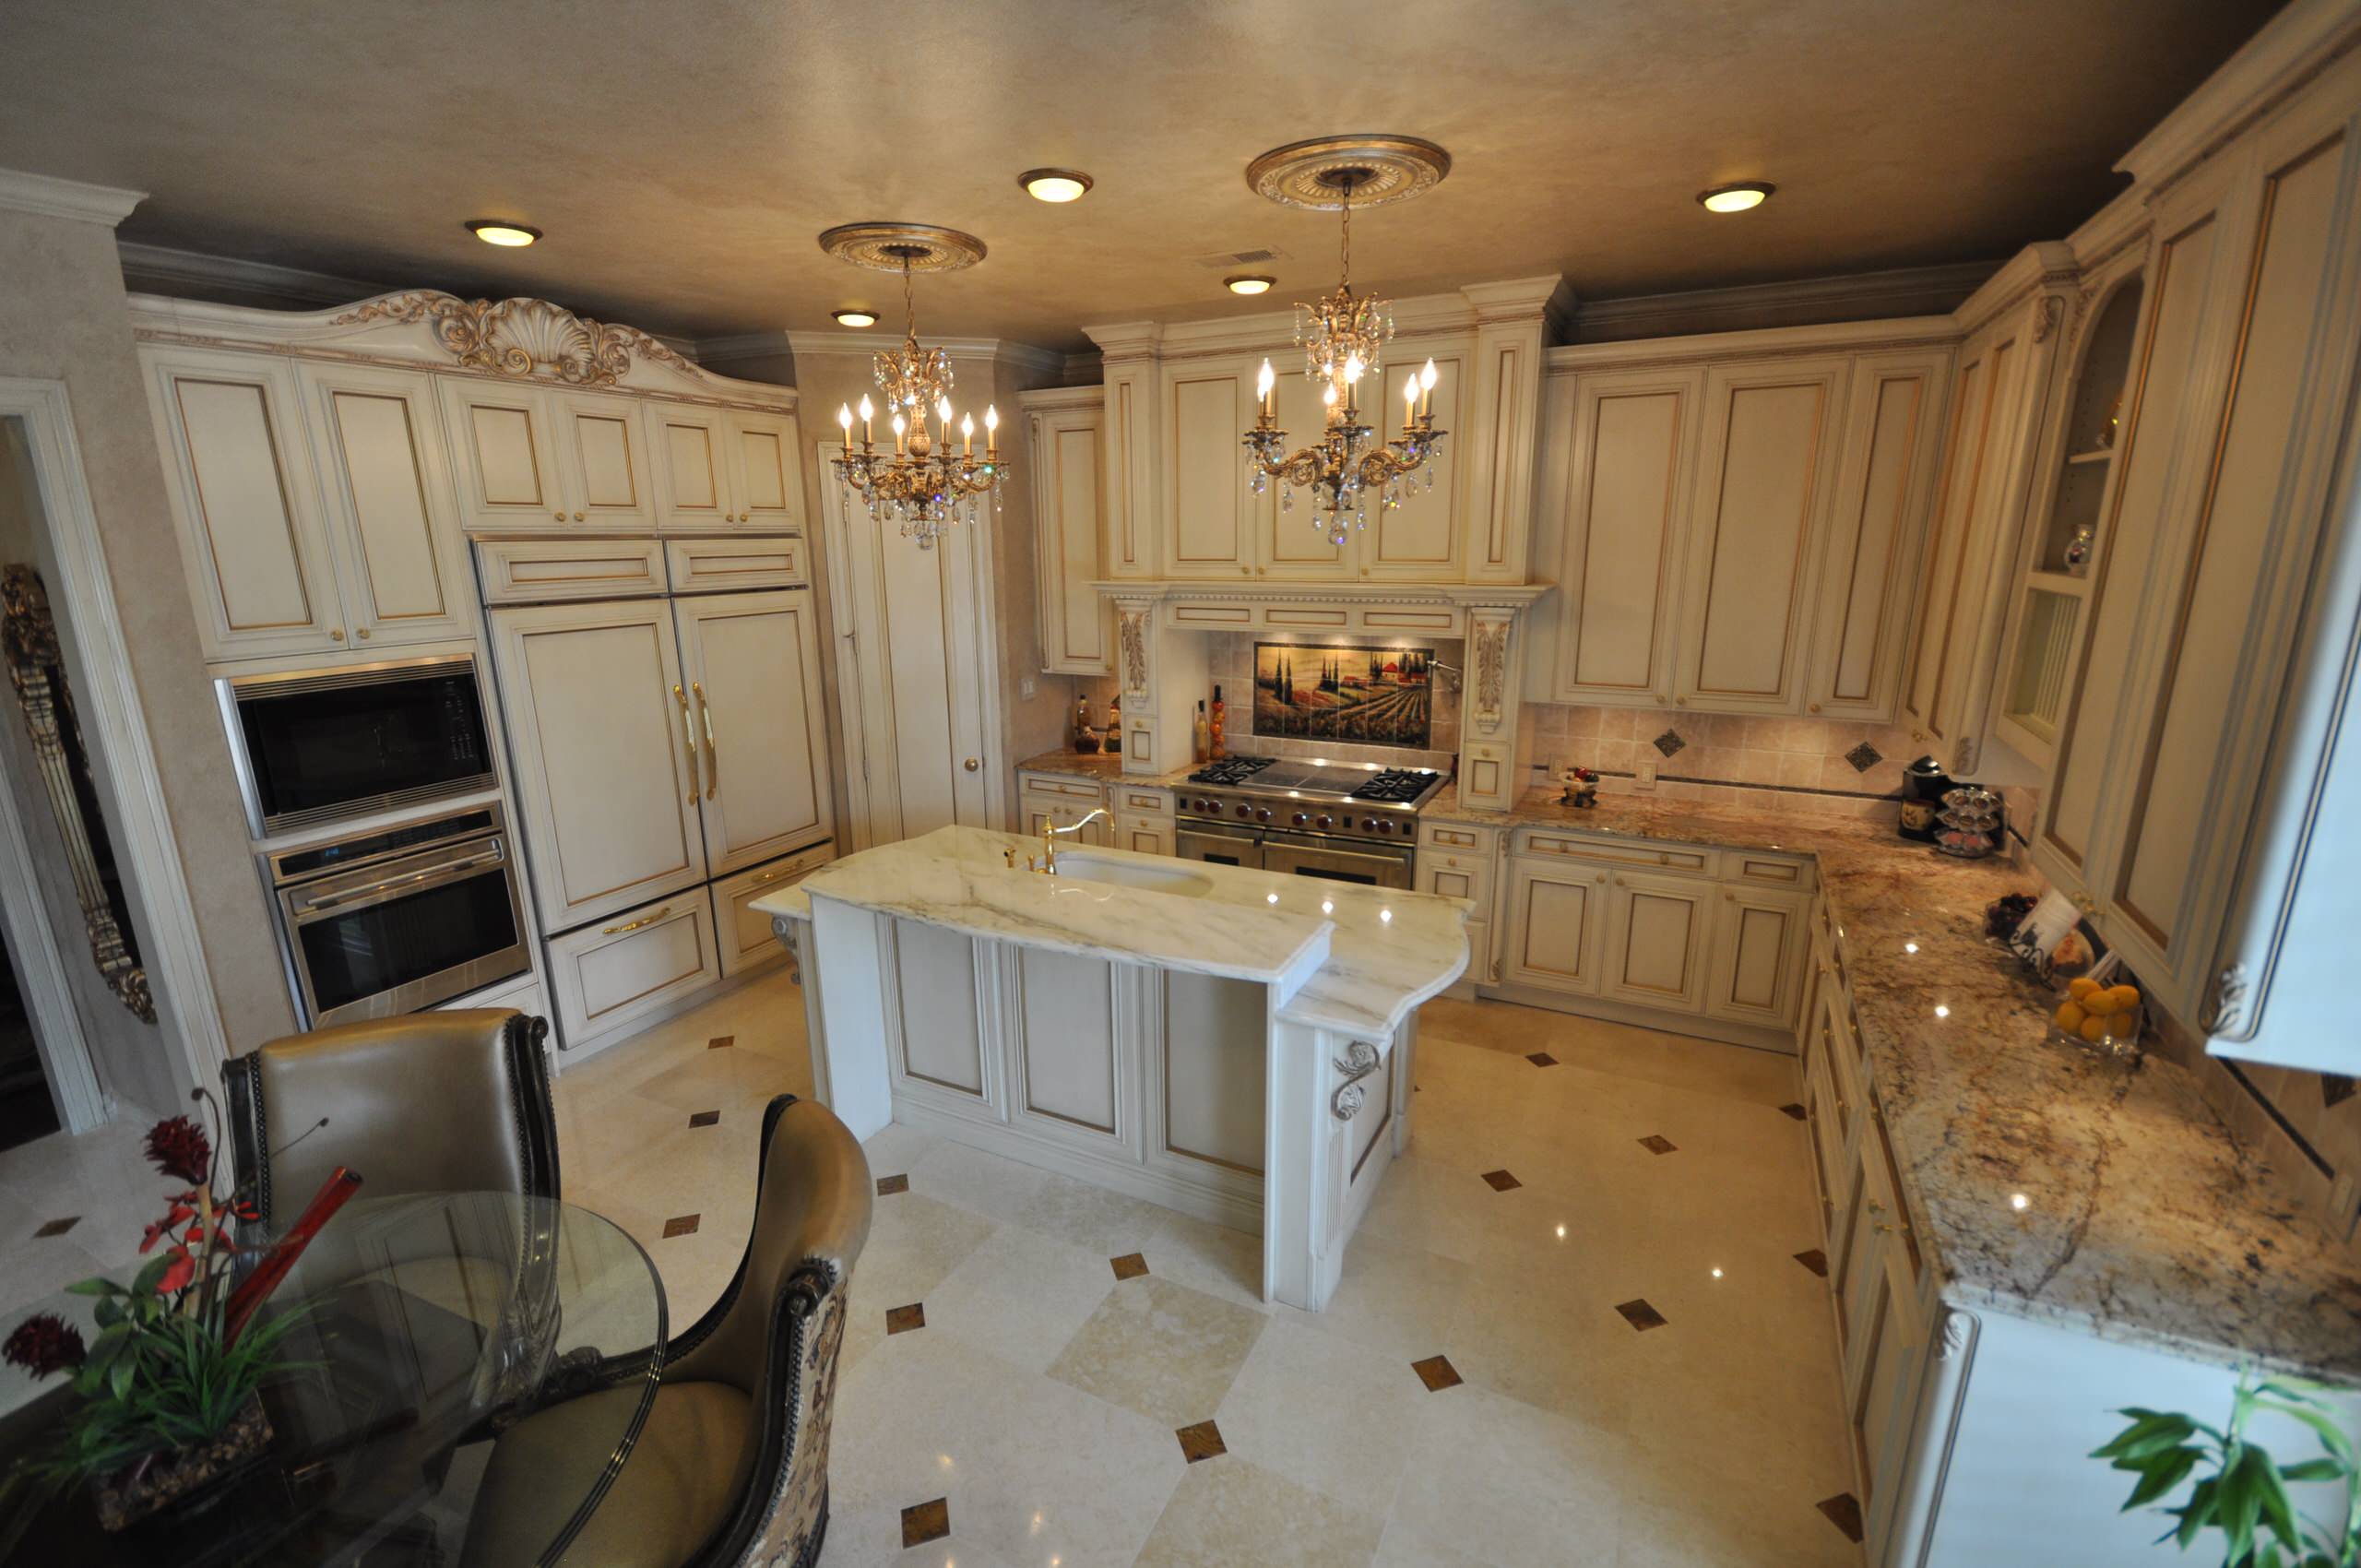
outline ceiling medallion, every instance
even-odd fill
[[[1297,304],[1296,340],[1304,349],[1307,383],[1321,383],[1326,429],[1318,444],[1289,453],[1275,412],[1275,374],[1266,360],[1258,381],[1258,414],[1244,438],[1251,457],[1249,485],[1259,496],[1272,477],[1313,491],[1321,527],[1333,544],[1344,543],[1351,528],[1366,527],[1366,491],[1376,490],[1382,509],[1402,505],[1410,475],[1425,465],[1446,433],[1434,429],[1430,403],[1436,372],[1431,360],[1405,381],[1404,425],[1400,436],[1372,445],[1373,429],[1360,422],[1357,386],[1381,374],[1382,348],[1394,332],[1386,301],[1355,294],[1350,282],[1350,214],[1354,205],[1377,205],[1418,196],[1446,175],[1451,160],[1442,148],[1416,138],[1364,136],[1320,138],[1274,149],[1248,165],[1249,185],[1275,202],[1340,214],[1340,283],[1317,302]],[[1281,509],[1292,509],[1293,488],[1282,492]],[[1432,489],[1435,470],[1427,469],[1427,487]]]
[[[840,407],[838,417],[846,452],[832,463],[841,483],[864,500],[872,521],[896,521],[902,533],[928,550],[944,527],[975,520],[978,496],[991,493],[997,512],[1003,469],[997,457],[997,408],[988,405],[985,419],[986,447],[980,459],[974,452],[972,415],[959,420],[962,450],[952,453],[953,409],[949,397],[954,378],[948,352],[942,348],[921,349],[915,335],[914,274],[955,270],[974,265],[987,254],[982,241],[958,232],[927,225],[865,223],[834,227],[819,236],[823,250],[856,266],[901,273],[906,314],[906,339],[900,348],[873,356],[873,373],[889,414],[896,445],[890,457],[878,454],[873,444],[874,404],[865,396],[859,408],[860,433],[856,451],[851,406]],[[934,434],[927,429],[930,413],[938,421]]]

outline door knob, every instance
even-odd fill
[[[978,771],[979,767],[979,759],[975,757],[967,757],[964,763],[964,766],[967,771],[973,772]]]

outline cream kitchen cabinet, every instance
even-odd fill
[[[724,977],[709,889],[699,885],[646,905],[619,911],[611,919],[549,940],[550,984],[564,1051],[578,1051],[624,1037],[653,1017],[718,982]]]
[[[1260,563],[1257,537],[1260,504],[1248,489],[1242,434],[1255,418],[1254,381],[1261,360],[1260,356],[1169,363],[1163,368],[1160,392],[1167,422],[1161,515],[1164,532],[1161,555],[1168,577],[1232,579],[1253,576]]]
[[[1617,869],[1609,883],[1600,993],[1608,999],[1669,1012],[1691,1013],[1703,1007],[1715,887],[1700,878],[1656,875]]]
[[[639,400],[627,396],[453,376],[441,382],[464,525],[481,530],[644,532],[655,529],[658,509]]]
[[[1169,790],[1144,788],[1117,781],[1109,788],[1113,827],[1108,840],[1111,845],[1135,852],[1169,855],[1175,851],[1175,823],[1173,796]]]
[[[210,660],[335,650],[348,646],[347,621],[303,413],[303,398],[294,366],[283,360],[234,352],[176,349],[141,350],[152,411],[171,482],[167,487],[206,654]]]
[[[1792,1028],[1798,1016],[1797,1002],[1805,973],[1809,895],[1726,884],[1718,890],[1713,944],[1714,960],[1706,1009],[1718,1016],[1774,1028]]]
[[[1114,607],[1091,586],[1102,577],[1103,396],[1098,388],[1050,388],[1018,395],[1026,421],[1031,459],[1038,610],[1043,671],[1052,673],[1105,676],[1114,671]]]
[[[822,843],[716,881],[712,887],[721,968],[725,977],[735,978],[787,956],[787,949],[777,941],[771,917],[751,907],[755,901],[797,883],[834,857],[834,845]]]
[[[1046,826],[1071,827],[1107,804],[1106,789],[1095,779],[1071,775],[1019,771],[1017,809],[1018,831],[1038,837]],[[1062,842],[1104,846],[1113,841],[1111,822],[1103,816],[1072,836],[1062,836]]]
[[[645,405],[654,468],[655,516],[663,530],[777,530],[801,525],[801,469],[797,448],[797,422],[793,417],[654,401]]]
[[[1839,356],[1809,356],[1754,365],[1713,367],[1706,372],[1696,493],[1684,584],[1673,702],[1724,712],[1794,712],[1801,708],[1808,610],[1814,595],[1814,567],[1829,512],[1842,435],[1840,422],[1849,366]]]
[[[696,716],[704,759],[701,814],[706,864],[712,875],[722,876],[829,835],[832,820],[824,710],[816,698],[820,683],[814,603],[809,593],[771,591],[678,599],[673,605],[682,665]]]
[[[1509,861],[1506,916],[1508,948],[1501,969],[1503,981],[1575,996],[1596,996],[1601,989],[1601,952],[1611,873],[1605,867],[1570,859],[1562,862],[1512,856]]]
[[[1422,826],[1416,866],[1416,886],[1418,891],[1466,899],[1474,906],[1465,923],[1470,950],[1467,970],[1453,995],[1469,995],[1474,985],[1492,983],[1500,979],[1503,954],[1494,933],[1500,929],[1497,913],[1501,880],[1498,865],[1499,834],[1496,829],[1437,821]]]

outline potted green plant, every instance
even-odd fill
[[[266,1379],[294,1365],[282,1357],[283,1341],[303,1316],[300,1309],[257,1319],[257,1310],[310,1238],[358,1184],[358,1178],[339,1170],[282,1241],[267,1250],[240,1246],[236,1230],[257,1218],[243,1194],[217,1196],[211,1144],[198,1123],[184,1114],[156,1123],[146,1136],[146,1158],[164,1175],[184,1185],[170,1195],[164,1216],[148,1226],[139,1251],[154,1254],[128,1283],[97,1277],[68,1287],[71,1293],[95,1299],[93,1341],[55,1313],[39,1313],[20,1324],[0,1346],[0,1356],[40,1377],[70,1372],[76,1397],[56,1448],[28,1462],[29,1479],[55,1485],[86,1479],[92,1484],[101,1526],[114,1531],[232,1472],[267,1445],[271,1430],[259,1396]]]
[[[2318,1396],[2324,1385],[2292,1378],[2260,1379],[2247,1373],[2240,1378],[2226,1427],[2217,1429],[2180,1413],[2133,1408],[2118,1411],[2130,1424],[2091,1455],[2139,1478],[2122,1510],[2154,1505],[2177,1522],[2158,1540],[2174,1539],[2185,1552],[2207,1530],[2221,1531],[2224,1568],[2355,1568],[2361,1563],[2361,1470],[2353,1439],[2338,1423],[2336,1411]],[[2253,1417],[2265,1411],[2292,1418],[2311,1430],[2320,1444],[2320,1455],[2284,1465],[2247,1434]],[[2332,1482],[2342,1490],[2342,1517],[2327,1524],[2298,1514],[2287,1487],[2289,1482]],[[2187,1482],[2189,1494],[2177,1508],[2158,1506]]]

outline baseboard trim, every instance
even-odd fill
[[[1692,1015],[1674,1013],[1596,998],[1570,996],[1532,987],[1511,985],[1484,985],[1474,988],[1475,999],[1507,1002],[1550,1011],[1608,1021],[1792,1056],[1798,1054],[1795,1032]]]

